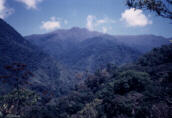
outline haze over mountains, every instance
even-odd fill
[[[39,35],[33,35],[25,37],[28,40],[26,40],[10,26],[2,20],[0,20],[0,75],[9,74],[4,68],[4,66],[15,62],[19,62],[23,63],[27,65],[29,70],[34,73],[34,77],[30,79],[31,83],[33,84],[32,89],[36,88],[39,92],[42,88],[55,90],[59,95],[62,87],[64,92],[63,84],[67,89],[73,86],[76,82],[76,74],[82,72],[86,71],[95,72],[97,69],[104,68],[110,63],[114,64],[118,66],[130,63],[134,61],[144,53],[150,50],[155,47],[159,47],[164,44],[169,44],[169,39],[152,35],[132,36],[113,36],[105,34],[98,32],[91,32],[86,29],[77,27],[67,30],[58,30],[50,33]]]
[[[156,47],[160,47],[160,46],[165,44],[169,44],[169,39],[159,36],[152,35],[124,36],[115,36],[98,32],[92,31],[86,30],[88,29],[75,27],[68,30],[57,30],[53,32],[45,34],[26,36],[25,38],[32,43],[40,47],[46,52],[54,57],[61,63],[67,66],[68,67],[83,70],[93,71],[99,68],[103,68],[104,67],[109,63],[115,64],[116,65],[120,65],[133,62],[134,61],[141,55],[147,52]]]

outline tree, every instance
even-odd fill
[[[131,7],[133,8],[147,10],[154,12],[159,16],[170,19],[171,21],[172,19],[172,0],[127,0],[126,2],[127,6],[131,8]]]
[[[0,103],[2,103],[1,106],[3,106],[0,110],[3,110],[5,103],[10,109],[12,105],[14,110],[14,106],[16,109],[16,113],[19,114],[20,114],[20,110],[21,110],[20,106],[22,103],[24,93],[26,93],[25,88],[24,90],[24,86],[29,84],[28,80],[30,76],[33,76],[33,74],[25,68],[28,67],[24,64],[20,63],[14,63],[10,65],[6,65],[4,68],[8,71],[9,75],[7,76],[0,76],[1,81],[7,83],[14,87],[14,91],[12,92],[8,95],[3,96],[0,100],[1,100]],[[5,113],[8,110],[4,110]]]
[[[27,89],[20,89],[19,91],[15,90],[11,92],[10,93],[3,96],[0,96],[0,112],[1,112],[4,114],[2,115],[7,117],[7,115],[12,114],[14,115],[15,114],[18,116],[22,116],[27,112],[24,112],[31,108],[30,106],[35,105],[38,101],[40,99],[39,96],[32,91]],[[19,95],[21,96],[18,96]],[[18,102],[19,101],[21,102]]]

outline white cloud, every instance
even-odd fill
[[[95,23],[94,25],[96,18],[96,17],[92,15],[88,15],[87,18],[87,22],[86,27],[90,30],[94,30],[94,29],[95,25],[94,27]]]
[[[133,27],[134,27],[138,26],[143,27],[149,24],[152,24],[152,21],[150,20],[144,15],[142,10],[137,10],[133,8],[129,9],[128,9],[124,11],[121,15],[121,20],[126,22],[128,26]]]
[[[111,29],[104,26],[115,23],[116,21],[111,19],[107,17],[106,17],[102,19],[97,19],[97,17],[93,15],[88,15],[87,17],[87,21],[86,25],[87,29],[89,29],[91,31],[98,29],[98,26],[102,31],[103,32],[105,33],[109,30],[107,29]]]
[[[109,24],[117,23],[116,22],[116,21],[111,19],[107,17],[104,18],[96,21],[96,25]]]
[[[96,26],[97,25],[103,24],[107,22],[105,19],[99,19],[101,20],[97,20]]]
[[[22,3],[26,5],[28,9],[36,9],[37,8],[37,4],[43,1],[44,0],[15,0]]]
[[[107,33],[108,30],[107,27],[102,27],[102,29],[103,33]]]
[[[14,12],[14,10],[10,8],[8,8],[5,6],[6,0],[0,0],[0,18],[4,19],[5,18],[10,15]]]
[[[57,28],[61,28],[61,24],[59,20],[58,21],[55,17],[51,17],[49,21],[42,21],[42,24],[41,29],[48,30],[46,31],[51,31],[57,29]]]

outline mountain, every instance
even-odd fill
[[[133,47],[143,53],[145,53],[151,51],[153,48],[160,47],[163,45],[169,44],[169,39],[161,36],[149,35],[130,35],[126,36],[115,36],[115,37],[118,41],[123,43],[123,44],[133,48]]]
[[[26,40],[23,37],[4,21],[0,19],[0,76],[6,76],[10,74],[4,67],[7,66],[17,63],[25,64],[27,66],[27,70],[32,72],[34,76],[29,79],[29,82],[32,84],[31,89],[38,91],[42,91],[47,90],[51,91],[56,92],[56,96],[60,94],[60,90],[64,85],[63,80],[61,80],[61,74],[62,72],[67,70],[62,70],[65,68],[61,66],[60,67],[58,62],[51,57],[45,53],[37,47]],[[13,86],[9,84],[3,84],[1,79],[0,81],[0,89],[3,91],[0,91],[2,93],[4,93],[9,90],[13,89]]]
[[[121,65],[127,63],[133,62],[134,61],[142,54],[150,50],[155,47],[158,47],[164,44],[168,44],[169,43],[168,39],[165,38],[152,35],[134,36],[114,36],[97,32],[92,32],[87,30],[87,29],[76,27],[68,30],[57,30],[53,32],[45,34],[40,35],[36,35],[26,36],[25,38],[32,43],[40,47],[46,52],[54,57],[61,63],[73,69],[73,68],[81,70],[95,71],[96,69],[101,68],[108,64],[108,63],[112,63],[116,65]]]
[[[54,55],[60,57],[66,52],[67,52],[72,49],[76,48],[78,44],[78,42],[82,41],[88,38],[90,38],[101,35],[100,33],[96,32],[91,32],[84,28],[80,29],[80,28],[75,27],[69,30],[57,30],[53,32],[47,33],[49,34],[36,35],[26,36],[25,38],[31,42],[31,43],[36,45],[40,47],[45,51],[52,55]]]
[[[116,65],[119,65],[132,62],[132,61],[136,60],[140,53],[130,48],[120,44],[115,41],[105,37],[96,37],[88,39],[87,39],[79,43],[78,44],[75,48],[72,48],[64,53],[63,55],[59,56],[61,58],[56,58],[60,61],[61,59],[61,63],[66,64],[70,67],[77,68],[79,68],[79,70],[83,70],[94,71],[97,69],[107,67],[105,66],[109,63],[112,63]]]
[[[86,29],[73,28],[69,30],[58,30],[54,32],[46,34],[40,35],[34,35],[25,37],[27,40],[34,44],[35,44],[43,49],[44,51],[53,56],[61,63],[72,69],[83,70],[94,71],[102,67],[105,67],[108,63],[112,63],[118,65],[119,65],[131,62],[135,60],[140,54],[140,53],[116,41],[115,41],[113,37],[104,35],[96,32],[91,32]]]

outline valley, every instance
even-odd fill
[[[149,117],[164,118],[169,118],[171,111],[171,98],[172,56],[172,46],[168,38],[153,35],[123,36],[115,36],[98,32],[93,32],[86,29],[78,28],[74,28],[67,30],[59,30],[45,34],[34,35],[22,37],[14,28],[7,24],[4,20],[0,19],[0,115],[4,118],[11,118],[15,117],[28,118],[97,118],[112,118],[111,116],[118,118],[145,118]]]

